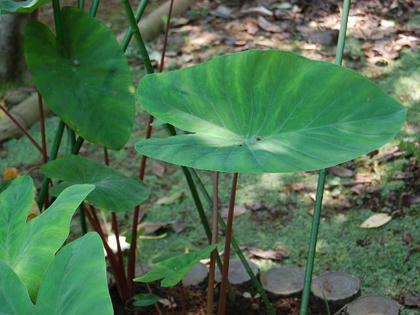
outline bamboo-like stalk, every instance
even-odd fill
[[[84,9],[85,1],[83,0],[78,0],[78,8],[82,9],[83,10]]]
[[[274,315],[276,313],[272,305],[269,300],[267,295],[264,289],[253,272],[241,249],[240,248],[238,243],[233,235],[232,236],[231,244],[236,254],[240,260],[246,271],[250,277],[257,291],[260,295],[270,315]],[[210,208],[213,206],[213,202],[202,181],[195,170],[191,169],[193,175],[198,187],[206,200]],[[226,230],[227,228],[226,224],[223,219],[219,212],[218,216],[218,220],[223,232],[226,234]]]
[[[326,175],[326,170],[324,169],[319,172],[316,196],[316,200],[314,210],[309,247],[308,255],[305,274],[304,285],[300,309],[300,315],[306,315],[309,301],[312,278],[313,269],[316,251],[316,246],[318,235],[321,214],[322,206],[322,202],[325,183]],[[336,58],[335,62],[337,65],[341,65],[346,36],[347,24],[351,1],[349,0],[344,0],[339,36],[337,45]]]
[[[215,267],[216,261],[217,247],[211,254],[210,260],[209,273],[208,285],[207,304],[207,315],[212,315],[214,310],[214,289]],[[219,172],[215,172],[213,175],[213,203],[212,226],[212,235],[211,244],[217,244],[218,224],[218,206],[219,208],[218,199],[218,190],[219,176]]]
[[[230,250],[233,228],[233,219],[235,202],[238,173],[234,173],[233,175],[229,205],[227,223],[225,239],[224,258],[223,263],[223,271],[221,285],[219,300],[219,304],[218,315],[224,315],[226,307],[226,295],[228,280],[228,276],[230,256]]]
[[[135,15],[134,13],[135,17],[136,23],[138,23],[142,16],[148,3],[148,0],[142,0],[136,10]],[[126,50],[130,42],[133,35],[133,31],[131,27],[129,27],[121,43],[121,47],[123,51],[127,51]]]

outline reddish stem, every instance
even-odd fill
[[[0,108],[12,121],[28,138],[37,149],[40,153],[44,157],[43,150],[36,140],[29,134],[25,127],[20,124],[11,114],[4,106],[0,105]]]
[[[42,144],[43,158],[43,162],[46,163],[48,162],[47,146],[46,141],[45,122],[45,119],[43,105],[43,100],[41,95],[39,91],[37,92],[38,96],[39,113],[40,119],[40,127]]]
[[[85,209],[85,213],[92,227],[100,236],[104,245],[105,250],[112,269],[113,269],[115,277],[118,293],[124,302],[128,298],[127,289],[125,285],[125,277],[121,273],[119,269],[118,263],[114,254],[108,243],[103,231],[99,224],[97,218],[95,220],[96,214],[93,207],[91,206],[92,216],[87,208]]]
[[[133,289],[133,279],[135,275],[135,261],[137,241],[137,234],[138,224],[140,216],[140,206],[136,206],[133,216],[132,227],[131,240],[129,252],[127,272],[128,285],[131,292],[134,294]],[[166,52],[168,40],[168,36],[170,28],[170,22],[172,14],[174,0],[171,0],[168,14],[168,18],[166,27],[161,59],[159,68],[159,72],[163,71]],[[145,172],[147,157],[143,155],[141,158],[141,161],[139,173],[139,179],[143,182]],[[151,114],[148,121],[146,134],[145,138],[148,139],[151,137],[152,129],[152,123],[154,118]]]
[[[135,207],[132,224],[131,242],[129,252],[127,273],[128,285],[131,291],[133,289],[133,285],[132,280],[135,275],[135,258],[137,242],[137,233],[138,225],[140,214],[140,207],[139,205]],[[142,182],[144,179],[146,164],[147,157],[142,154],[139,174],[139,178]],[[145,138],[148,139],[151,137],[152,129],[152,123],[154,118],[151,114],[148,121],[146,134]]]
[[[234,173],[232,183],[231,192],[228,215],[225,242],[224,254],[223,271],[219,301],[218,315],[224,315],[226,307],[226,296],[228,280],[228,276],[230,255],[230,249],[233,227],[233,218],[236,192],[238,173]]]
[[[211,254],[210,258],[209,275],[208,283],[207,306],[207,315],[212,315],[214,312],[214,308],[213,304],[214,300],[214,286],[215,268],[217,252],[217,247]],[[218,224],[218,192],[219,172],[215,172],[213,178],[213,204],[212,227],[212,237],[211,244],[217,244]]]
[[[120,242],[119,237],[119,226],[116,214],[115,212],[112,212],[112,225],[114,232],[114,234],[116,239],[117,247],[117,251],[119,262],[119,266],[122,271],[123,275],[124,273],[124,277],[126,280],[125,273],[125,268],[123,256]]]
[[[168,37],[169,33],[171,16],[172,16],[173,6],[174,0],[171,0],[168,14],[168,18],[166,26],[165,34],[162,52],[160,65],[159,68],[159,72],[162,72],[164,67],[164,63],[167,46],[168,41]]]

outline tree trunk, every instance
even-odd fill
[[[13,14],[8,14],[0,16],[0,84],[6,82],[22,80],[25,69],[25,66],[23,50],[23,32],[26,21],[26,16],[19,14],[11,15]]]

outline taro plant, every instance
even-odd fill
[[[77,207],[95,187],[91,185],[75,185],[65,189],[47,211],[27,222],[28,213],[34,201],[34,191],[31,177],[20,177],[12,181],[0,195],[0,314],[89,314],[93,308],[102,314],[112,314],[112,306],[108,290],[105,267],[105,261],[101,241],[96,233],[89,233],[77,240],[61,248],[69,233],[70,227],[70,221]]]
[[[374,84],[353,71],[325,62],[310,60],[292,53],[274,50],[268,51],[252,50],[216,58],[208,62],[180,70],[167,73],[148,75],[139,83],[138,97],[144,108],[155,117],[188,133],[166,138],[144,140],[136,144],[136,149],[142,154],[174,164],[212,171],[233,173],[233,178],[225,242],[223,274],[219,302],[219,314],[225,314],[226,293],[236,187],[239,173],[271,173],[294,172],[318,170],[344,162],[376,149],[390,140],[400,129],[405,117],[405,110],[403,106],[387,95]]]
[[[135,89],[132,83],[130,70],[124,53],[133,35],[143,56],[145,66],[148,72],[154,71],[149,59],[136,22],[141,18],[148,1],[142,0],[134,14],[128,1],[122,1],[130,26],[125,37],[120,45],[105,24],[95,18],[100,0],[94,0],[88,13],[84,13],[84,0],[77,1],[78,8],[68,7],[61,9],[59,0],[53,0],[55,34],[45,25],[36,21],[28,23],[25,32],[25,55],[29,70],[38,89],[42,142],[41,146],[4,107],[0,107],[31,141],[41,154],[46,165],[40,170],[46,175],[38,195],[38,205],[42,211],[48,208],[51,195],[56,196],[66,187],[73,184],[95,184],[95,190],[88,196],[89,207],[81,206],[79,212],[82,234],[87,233],[86,216],[94,230],[100,234],[110,263],[115,276],[117,288],[122,301],[126,302],[135,293],[132,283],[135,269],[138,222],[142,216],[139,206],[148,196],[149,190],[140,182],[90,160],[75,156],[69,156],[56,161],[65,129],[68,136],[66,155],[77,155],[82,145],[86,141],[102,146],[105,164],[109,165],[108,149],[119,150],[125,145],[132,131],[135,116],[134,95]],[[119,227],[116,212],[126,211],[135,206],[131,234],[131,244],[127,262],[123,255],[119,235]],[[49,1],[43,0],[13,1],[0,1],[0,13],[30,13]],[[45,138],[44,102],[61,119],[49,154]],[[111,250],[97,214],[98,209],[111,212],[112,226],[118,249],[116,254]],[[142,156],[138,179],[143,180],[147,158]],[[189,171],[184,169],[190,188],[198,195]],[[162,58],[159,68],[163,69],[167,37],[166,35]],[[150,136],[153,117],[149,118],[147,135]],[[200,199],[194,199],[204,218]],[[9,183],[2,183],[2,190]],[[50,190],[50,183],[57,184]]]

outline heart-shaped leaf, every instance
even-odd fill
[[[143,183],[136,179],[128,177],[109,167],[81,156],[72,155],[48,163],[41,167],[41,171],[48,177],[61,180],[64,182],[55,185],[51,191],[55,196],[66,187],[76,184],[95,184],[95,189],[87,198],[88,202],[102,209],[113,211],[124,211],[129,210],[138,205],[148,198],[150,191]]]
[[[63,29],[65,46],[61,46],[46,25],[36,22],[29,23],[25,30],[25,54],[29,70],[37,86],[49,107],[68,125],[83,137],[91,142],[102,145],[112,149],[120,149],[128,140],[133,127],[135,114],[134,93],[129,66],[118,43],[113,34],[102,22],[75,8],[65,7],[62,11]]]
[[[27,288],[31,298],[35,300],[39,285],[48,266],[54,258],[56,252],[64,242],[68,236],[70,228],[70,222],[75,210],[93,189],[94,185],[79,185],[67,188],[62,193],[50,207],[40,215],[26,223],[26,219],[34,199],[33,184],[31,177],[17,177],[7,189],[0,194],[0,259],[7,263],[19,277]]]
[[[81,238],[63,247],[48,268],[42,281],[35,306],[31,301],[24,285],[15,272],[4,262],[0,260],[0,314],[28,314],[41,315],[48,314],[54,315],[63,314],[91,314],[94,309],[94,314],[113,314],[112,305],[109,294],[107,284],[104,254],[101,240],[96,233],[89,233]]]
[[[138,90],[139,100],[143,107],[154,116],[192,134],[185,134],[165,139],[153,139],[137,142],[136,149],[142,154],[171,163],[202,169],[227,172],[257,173],[266,172],[292,172],[322,169],[354,158],[371,151],[386,143],[398,132],[405,118],[405,108],[388,96],[374,84],[353,71],[325,62],[310,60],[289,52],[252,50],[227,56],[218,57],[208,62],[173,72],[147,75],[141,81]]]
[[[211,245],[207,247],[197,251],[184,254],[180,254],[170,258],[160,261],[154,269],[148,272],[144,276],[137,278],[135,278],[134,281],[141,282],[150,282],[162,279],[161,284],[162,287],[168,287],[176,285],[188,272],[194,265],[202,259],[208,257],[212,251],[216,248],[216,245]]]
[[[50,2],[50,0],[36,0],[16,1],[6,0],[4,1],[0,1],[0,14],[11,13],[29,13],[33,11],[44,4]]]

